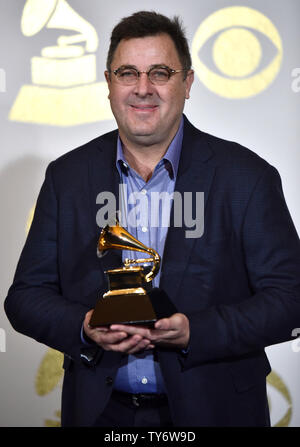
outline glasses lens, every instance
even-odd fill
[[[155,84],[162,84],[166,83],[169,79],[170,78],[170,74],[168,70],[165,68],[160,67],[156,68],[152,68],[149,72],[149,77],[152,83],[153,82]]]
[[[117,77],[120,82],[124,84],[129,85],[136,83],[136,82],[138,78],[138,74],[136,70],[128,68],[122,68],[117,71]]]

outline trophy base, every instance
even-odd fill
[[[149,327],[153,327],[155,322],[159,319],[168,317],[177,312],[176,308],[162,289],[154,288],[145,294],[131,294],[117,295],[107,298],[103,298],[98,301],[90,320],[89,324],[91,327],[106,326],[113,324],[121,324],[140,325]]]

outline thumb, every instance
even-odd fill
[[[168,330],[170,329],[171,325],[170,319],[168,318],[158,320],[155,324],[155,329]]]

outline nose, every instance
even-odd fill
[[[135,83],[135,88],[134,92],[137,96],[144,97],[148,95],[152,95],[153,93],[153,85],[149,79],[147,74],[143,72],[141,72],[139,77],[136,84]]]

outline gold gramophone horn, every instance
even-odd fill
[[[153,266],[150,272],[145,275],[145,280],[148,282],[154,278],[159,270],[160,264],[160,255],[153,249],[148,247],[139,241],[120,225],[117,219],[114,225],[108,225],[102,229],[97,246],[97,251],[98,257],[103,257],[107,250],[112,249],[129,250],[138,251],[150,254],[151,258],[130,260],[128,258],[125,262],[125,267],[128,268],[132,264],[149,262],[153,262]]]

